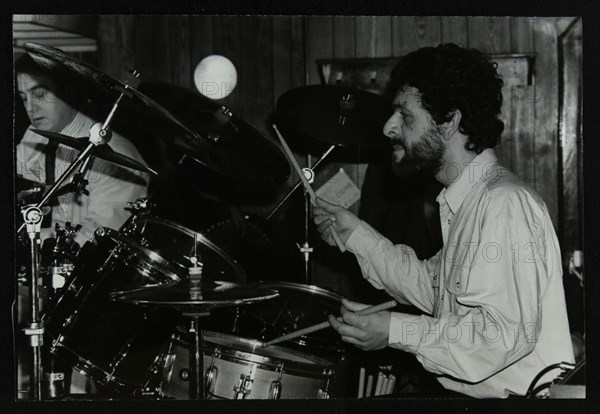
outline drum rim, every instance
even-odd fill
[[[124,230],[127,232],[129,225],[135,225],[142,222],[157,223],[180,231],[193,239],[196,234],[198,237],[198,241],[202,244],[208,247],[226,261],[241,278],[241,283],[245,283],[247,276],[245,272],[238,262],[225,252],[203,234],[190,229],[173,221],[165,219],[149,214],[139,214]]]
[[[302,284],[294,282],[280,281],[260,281],[252,283],[266,288],[270,288],[278,290],[282,288],[287,288],[291,290],[301,291],[305,293],[311,293],[323,296],[335,300],[341,305],[342,295],[336,293],[315,285]]]
[[[258,357],[257,359],[265,360],[265,364],[272,366],[277,367],[277,363],[271,361],[283,359],[272,356],[267,356],[257,353],[261,348],[263,343],[255,339],[247,338],[211,331],[203,331],[203,341],[221,349],[221,356],[223,352],[222,346],[236,351],[234,355],[227,355],[238,359],[237,354],[245,354]],[[277,345],[271,345],[270,347],[282,353],[300,357],[307,361],[311,361],[311,363],[301,361],[285,360],[286,365],[290,364],[294,366],[317,368],[321,370],[324,368],[330,368],[332,364],[331,361],[303,352]],[[236,341],[234,345],[241,343],[247,346],[255,346],[255,351],[238,349],[234,346],[216,343],[214,338],[225,338],[225,340],[232,338]],[[250,361],[256,363],[260,361]]]
[[[107,237],[119,244],[119,247],[124,245],[141,261],[151,266],[158,265],[161,273],[165,274],[173,281],[178,281],[182,279],[176,271],[172,263],[159,254],[143,246],[131,238],[113,229],[106,227],[102,227],[98,237]]]

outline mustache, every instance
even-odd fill
[[[405,144],[402,139],[398,138],[392,138],[390,141],[391,146],[400,146],[405,147]]]

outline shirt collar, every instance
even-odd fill
[[[75,116],[71,122],[60,131],[61,134],[73,137],[80,138],[75,135],[80,133],[81,128],[83,127],[87,119],[81,112],[77,112]]]
[[[466,164],[456,179],[446,188],[442,189],[437,198],[438,203],[444,199],[448,205],[453,214],[456,214],[466,196],[473,188],[476,184],[487,178],[489,165],[497,164],[498,160],[493,149],[488,148],[475,157],[470,163]]]

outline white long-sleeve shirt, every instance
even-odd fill
[[[147,196],[148,174],[143,173],[96,158],[84,177],[89,181],[87,188],[89,195],[83,195],[71,193],[59,196],[58,206],[52,208],[52,228],[42,230],[42,239],[53,235],[55,222],[63,227],[67,221],[75,225],[81,223],[82,227],[75,237],[75,241],[81,245],[92,237],[95,230],[101,226],[118,229],[131,214],[125,209],[126,203]],[[33,132],[30,127],[17,147],[16,152],[17,173],[26,179],[46,184],[45,161],[44,149],[49,140]],[[77,114],[74,118],[60,133],[72,137],[88,137],[91,126],[97,122],[81,113]],[[143,159],[133,144],[117,133],[113,133],[108,145],[116,152],[144,163]],[[56,150],[55,179],[59,177],[77,157],[80,152],[60,144]],[[70,177],[65,182],[70,182]]]
[[[383,289],[402,303],[414,305],[427,314],[419,315],[392,313],[389,330],[389,346],[415,354],[426,370],[439,375],[438,379],[445,388],[476,397],[505,397],[512,393],[523,395],[533,379],[542,369],[554,363],[574,361],[564,296],[559,245],[545,203],[535,191],[498,163],[494,151],[489,149],[478,155],[438,197],[444,247],[433,257],[421,262],[409,246],[394,245],[363,221],[355,230],[345,244],[356,256],[365,278],[377,288]],[[550,371],[538,384],[544,383],[557,375],[559,371]]]

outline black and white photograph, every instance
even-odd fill
[[[200,400],[299,400],[385,401],[400,408],[408,400],[546,399],[586,399],[586,333],[586,295],[584,232],[591,231],[584,216],[583,15],[527,16],[445,15],[147,14],[141,9],[135,14],[12,14],[13,130],[12,206],[14,226],[14,275],[14,296],[10,311],[14,367],[14,403],[132,401],[148,404]]]

